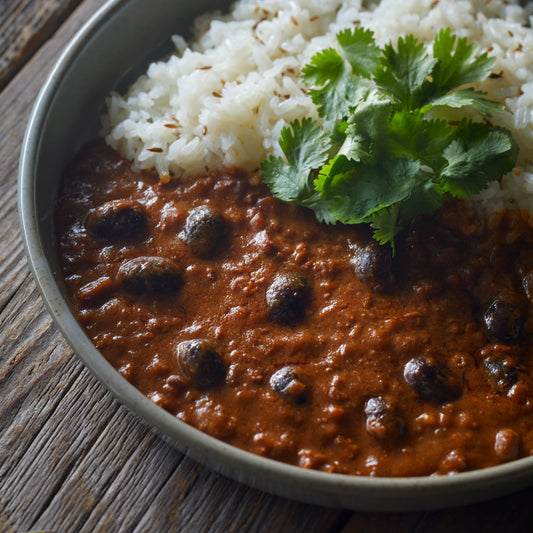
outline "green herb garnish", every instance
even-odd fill
[[[412,218],[439,208],[447,196],[462,198],[479,192],[513,168],[519,148],[508,130],[492,126],[486,117],[502,109],[501,105],[486,98],[486,93],[462,86],[485,80],[491,73],[495,61],[463,38],[458,39],[447,29],[441,30],[433,43],[433,54],[429,54],[423,44],[411,35],[399,39],[395,49],[390,43],[381,49],[376,45],[372,31],[359,28],[337,34],[338,50],[327,49],[315,55],[302,71],[303,79],[310,87],[310,95],[324,123],[305,118],[282,130],[280,144],[286,159],[272,156],[261,163],[263,178],[278,199],[311,208],[319,220],[327,223],[370,224],[374,230],[374,238],[382,244],[390,243],[394,249],[394,237]],[[449,121],[443,118],[451,108],[469,108],[472,118]]]

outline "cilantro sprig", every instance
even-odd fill
[[[270,157],[261,163],[262,177],[276,197],[287,202],[312,208],[319,220],[327,223],[370,224],[377,242],[394,244],[394,237],[413,217],[441,208],[446,197],[464,198],[483,190],[489,182],[498,179],[513,168],[519,148],[508,130],[492,126],[486,118],[502,109],[500,104],[486,98],[486,93],[464,86],[485,80],[491,73],[496,62],[464,38],[456,38],[448,28],[441,30],[435,39],[431,54],[412,34],[398,40],[395,47],[390,43],[379,49],[370,30],[357,28],[340,32],[337,36],[337,49],[330,48],[317,53],[302,70],[303,81],[310,86],[309,93],[322,121],[307,118],[293,122],[281,132],[280,145],[285,157]],[[453,121],[445,120],[450,109],[469,108],[469,117]]]

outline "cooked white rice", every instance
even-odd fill
[[[377,3],[352,0],[239,0],[228,16],[212,15],[201,17],[195,24],[196,39],[188,45],[181,37],[173,37],[177,52],[167,60],[154,63],[132,86],[125,96],[114,94],[108,98],[108,112],[103,121],[106,141],[139,168],[154,168],[160,173],[196,173],[206,168],[236,166],[249,170],[257,169],[262,158],[271,153],[280,154],[278,140],[281,129],[295,119],[310,116],[317,118],[316,112],[299,79],[300,68],[318,51],[334,44],[336,34],[343,28],[359,25],[372,29],[380,45],[410,33],[426,42],[431,42],[442,27],[450,27],[455,34],[477,43],[497,60],[495,72],[503,74],[500,78],[490,79],[476,87],[489,93],[489,97],[504,103],[505,111],[494,117],[494,122],[511,130],[521,147],[516,170],[504,178],[501,184],[494,183],[476,199],[491,210],[511,206],[533,209],[533,30],[529,26],[532,21],[533,1],[525,9],[513,0],[383,0]]]

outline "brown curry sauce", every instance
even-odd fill
[[[533,279],[533,232],[527,216],[517,212],[500,214],[481,225],[461,204],[449,206],[435,217],[426,217],[398,235],[395,258],[388,257],[388,247],[377,252],[368,233],[360,227],[324,226],[309,211],[274,200],[256,175],[235,171],[216,171],[163,184],[155,174],[136,172],[101,142],[87,147],[70,166],[59,195],[56,213],[58,253],[73,311],[98,349],[124,377],[161,407],[208,434],[251,452],[304,467],[356,475],[411,476],[452,473],[491,466],[533,453],[533,364],[531,355]]]

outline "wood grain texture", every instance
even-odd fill
[[[163,532],[178,531],[265,532],[418,532],[439,532],[504,531],[514,533],[530,530],[533,510],[529,504],[533,490],[490,502],[451,510],[415,513],[356,513],[307,505],[257,491],[217,475],[181,454],[124,407],[88,372],[63,341],[42,304],[25,259],[16,211],[16,184],[19,150],[29,110],[46,75],[64,45],[85,20],[103,4],[105,0],[84,0],[59,30],[24,66],[0,94],[0,134],[3,141],[0,145],[0,389],[0,531]],[[0,20],[4,21],[6,5],[15,10],[30,3],[3,1],[0,10]],[[53,2],[33,2],[33,9]],[[55,2],[57,9],[69,2]]]
[[[20,1],[0,0],[0,90],[7,84],[40,46],[61,24],[79,3],[82,0],[26,0]]]

